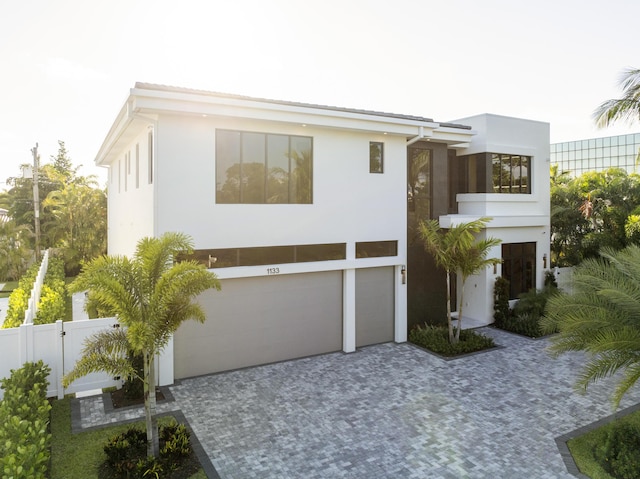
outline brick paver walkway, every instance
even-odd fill
[[[175,400],[162,404],[161,411],[181,410],[222,479],[281,478],[327,479],[342,478],[384,479],[397,478],[571,478],[553,439],[611,414],[609,381],[592,386],[586,395],[577,394],[572,387],[585,356],[577,353],[551,359],[545,351],[548,340],[535,341],[486,327],[480,331],[495,338],[503,348],[447,362],[408,344],[385,344],[363,348],[352,354],[336,353],[185,380],[169,389]],[[85,427],[141,416],[141,409],[103,412],[100,398],[79,399],[79,422]],[[623,400],[622,408],[640,402],[640,387]]]

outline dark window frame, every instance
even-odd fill
[[[386,240],[384,241],[378,241],[356,242],[356,258],[367,258],[390,257],[394,257],[398,255],[398,240]]]
[[[216,140],[216,204],[313,204],[313,137],[309,136],[234,130],[217,129],[215,134]],[[270,147],[277,147],[277,143],[286,140],[285,164],[271,156],[274,151]],[[237,172],[229,173],[235,167]],[[249,141],[252,135],[255,141]],[[264,143],[260,145],[260,136]],[[226,184],[230,186],[225,191]],[[258,161],[245,161],[251,159]]]
[[[384,174],[384,142],[370,141],[369,144],[369,172],[373,174]],[[379,157],[376,157],[374,153],[375,149],[378,149],[379,153]]]

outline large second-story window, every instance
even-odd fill
[[[495,193],[530,193],[529,171],[530,169],[530,158],[526,156],[501,154],[492,154],[492,167],[493,189]]]
[[[222,130],[216,130],[216,202],[226,204],[263,204],[267,203],[278,204],[312,204],[312,171],[313,165],[311,137]]]

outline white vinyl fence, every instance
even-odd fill
[[[66,322],[60,320],[53,324],[38,325],[24,324],[17,328],[0,329],[0,378],[9,377],[11,369],[19,369],[26,362],[33,362],[42,359],[51,369],[47,396],[62,398],[65,394],[91,390],[114,386],[121,387],[123,380],[110,377],[105,373],[92,373],[74,382],[66,390],[62,386],[62,376],[72,370],[81,356],[85,339],[95,333],[106,328],[120,327],[115,317]],[[172,339],[156,362],[158,386],[173,384],[173,343]],[[3,392],[0,388],[0,400],[3,396]]]

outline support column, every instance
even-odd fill
[[[355,299],[355,269],[348,269],[343,271],[343,352],[347,353],[354,352],[356,348],[356,322]]]
[[[395,265],[395,290],[394,341],[398,343],[407,342],[407,278],[408,272],[404,265]]]

